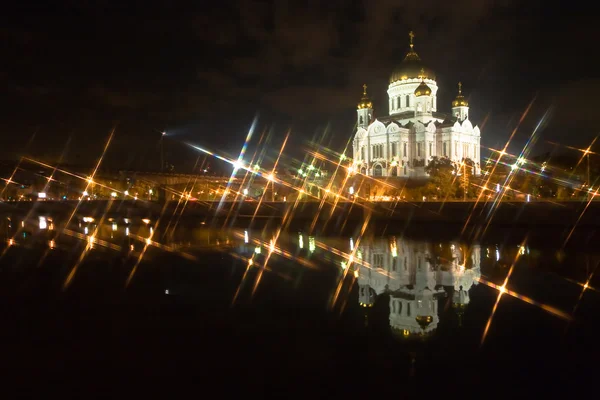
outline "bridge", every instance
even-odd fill
[[[32,201],[0,202],[0,216],[22,218],[26,216],[70,216],[74,211],[77,218],[90,217],[98,219],[105,217],[155,220],[162,216],[181,215],[184,220],[213,219],[227,218],[232,216],[241,221],[247,221],[253,218],[281,220],[293,207],[293,219],[300,221],[313,221],[316,216],[319,221],[339,220],[353,221],[362,224],[366,218],[374,222],[378,221],[386,224],[402,226],[435,223],[463,225],[468,221],[469,225],[488,224],[488,212],[493,208],[491,224],[522,227],[531,226],[561,227],[568,230],[573,226],[586,226],[595,228],[600,226],[600,201],[588,202],[575,201],[567,202],[502,202],[494,206],[494,202],[428,202],[412,203],[378,202],[361,203],[341,201],[334,205],[330,202],[310,201],[293,202],[275,201],[263,201],[259,204],[255,201],[229,201],[225,202],[211,201],[169,201],[165,202],[133,200],[99,200],[95,201]]]

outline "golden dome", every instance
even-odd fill
[[[372,103],[368,96],[367,95],[366,90],[367,86],[365,83],[363,86],[363,95],[360,102],[357,107],[359,109],[372,108]]]
[[[425,330],[426,327],[432,323],[433,319],[433,317],[431,316],[417,316],[415,319],[418,324],[420,325],[423,330]]]
[[[414,93],[415,97],[424,96],[430,96],[432,92],[431,88],[423,81],[424,77],[424,70],[422,70],[421,75],[421,82],[419,86],[415,89]]]
[[[458,84],[458,94],[454,101],[452,103],[452,107],[467,106],[468,106],[468,102],[462,94],[462,84],[460,81]]]
[[[414,50],[413,39],[415,35],[412,31],[409,33],[410,41],[410,49],[401,63],[393,71],[390,77],[390,83],[402,80],[418,78],[422,76],[427,79],[435,80],[435,75],[432,70],[424,66],[418,54]]]

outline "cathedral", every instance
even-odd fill
[[[458,167],[464,159],[471,159],[475,164],[472,172],[476,175],[480,175],[480,130],[469,121],[469,103],[462,93],[462,85],[458,82],[458,95],[452,103],[451,114],[438,112],[437,96],[438,88],[434,72],[425,66],[414,48],[414,34],[409,32],[410,47],[404,59],[391,75],[388,89],[389,105],[389,116],[373,118],[373,105],[367,94],[366,85],[363,85],[363,96],[357,108],[357,129],[353,142],[353,150],[354,168],[365,175],[379,177],[386,176],[420,178],[426,178],[425,166],[433,156],[448,158]]]

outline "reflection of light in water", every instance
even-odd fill
[[[8,246],[13,246],[14,244],[14,238],[13,240],[12,238],[8,240]]]
[[[50,240],[49,243],[49,245],[50,249],[54,249],[55,247],[55,242],[54,240]]]
[[[130,246],[130,251],[134,251],[134,246],[132,243]]]
[[[24,227],[24,221],[21,222],[21,227]]]
[[[153,235],[153,227],[150,227],[150,235]]]
[[[169,295],[169,290],[167,289],[165,289],[165,294],[168,295]]]
[[[146,218],[141,220],[143,221],[142,222],[146,223],[144,224],[149,224],[150,222],[150,220]]]
[[[128,235],[129,237],[130,230],[129,232],[129,227],[126,227],[125,233],[127,237]]]
[[[39,219],[39,229],[42,230],[46,229],[47,227],[47,222],[46,217],[42,216],[40,216]]]
[[[299,234],[299,248],[302,249],[304,248],[303,236],[300,232]]]
[[[246,229],[244,232],[244,243],[247,244],[249,243],[249,237],[248,232]]]
[[[255,249],[255,253],[257,254],[261,254],[261,247],[259,246],[258,245]]]
[[[499,261],[500,255],[499,250],[500,249],[496,248],[495,253],[496,257],[496,261]]]
[[[309,236],[309,250],[310,252],[314,252],[316,248],[315,242],[315,238],[311,236]]]
[[[151,239],[149,238],[146,239],[146,244],[149,245],[151,244]]]
[[[115,231],[117,230],[117,223],[113,223],[112,226],[112,230]]]
[[[89,247],[91,249],[93,249],[95,241],[95,236],[90,236],[88,237]]]
[[[87,223],[94,222],[94,218],[90,217],[85,217],[84,216],[83,221]]]
[[[354,250],[354,245],[353,238],[350,238],[350,249],[351,251]]]
[[[88,226],[84,227],[84,232],[87,236],[88,235],[89,231],[88,227],[86,227]]]

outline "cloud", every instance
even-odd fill
[[[303,86],[289,86],[269,93],[264,97],[263,101],[277,111],[292,115],[304,117],[309,115],[318,116],[327,116],[333,112],[345,111],[354,106],[353,101],[354,93],[334,88],[315,87]]]
[[[553,110],[552,123],[554,129],[568,129],[569,135],[574,134],[583,127],[584,129],[596,125],[597,117],[598,102],[595,95],[600,91],[600,79],[587,79],[569,82],[547,90],[542,95],[540,101],[541,107],[552,107]],[[588,133],[580,132],[585,135]]]
[[[140,109],[158,101],[161,97],[157,94],[145,91],[132,91],[112,89],[99,85],[95,85],[89,89],[89,95],[93,98],[99,100],[103,103],[112,107],[129,109],[133,110]]]
[[[228,63],[220,72],[233,81],[230,86],[244,79],[253,78],[266,93],[265,102],[293,114],[301,110],[314,109],[313,105],[299,104],[309,90],[325,92],[328,98],[341,99],[352,92],[351,102],[320,102],[326,111],[334,112],[339,110],[338,104],[353,104],[357,96],[356,91],[366,81],[374,89],[373,96],[381,96],[385,91],[384,85],[393,67],[402,60],[408,47],[408,31],[413,30],[417,34],[416,47],[426,62],[436,66],[446,66],[449,58],[455,63],[461,63],[465,53],[461,48],[498,10],[510,6],[512,2],[461,0],[446,4],[431,0],[403,3],[392,0],[365,1],[356,5],[342,1],[321,2],[313,1],[304,2],[284,1],[269,5],[262,1],[241,0],[236,3],[239,10],[239,25],[235,31],[238,38],[227,43],[251,41],[251,45],[233,52],[227,57]],[[498,41],[507,37],[490,28],[479,40],[484,40],[488,33]],[[300,82],[309,89],[300,88]]]

